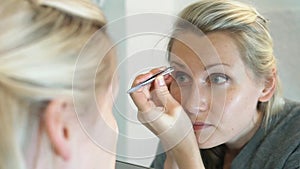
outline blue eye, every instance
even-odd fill
[[[178,85],[186,85],[192,82],[192,78],[188,75],[186,73],[179,71],[177,71],[173,73],[173,76],[176,81]]]
[[[213,84],[217,84],[218,85],[223,84],[227,82],[228,82],[229,78],[227,75],[220,73],[216,73],[211,75],[208,77],[208,79],[209,83]]]

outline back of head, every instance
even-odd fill
[[[97,67],[97,77],[96,82],[99,86],[100,90],[106,90],[111,82],[110,80],[114,70],[115,63],[115,59],[110,51],[108,56],[103,58],[101,64],[98,63],[100,53],[109,48],[110,44],[109,39],[104,31],[99,32],[102,36],[98,43],[91,47],[92,52],[88,52],[87,59],[90,62],[77,64],[75,68],[82,71],[76,71],[78,77],[82,78],[78,86],[72,86],[72,79],[78,55],[86,43],[94,33],[106,23],[103,15],[97,6],[86,0],[2,0],[0,3],[0,30],[0,113],[0,168],[8,168],[21,169],[26,168],[23,154],[32,134],[36,129],[40,120],[42,110],[49,101],[59,96],[71,97],[73,93],[83,93],[88,84],[85,79],[87,70],[95,70]]]

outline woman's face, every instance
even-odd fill
[[[199,148],[210,148],[225,143],[229,146],[240,147],[244,145],[252,136],[256,130],[261,118],[261,114],[256,109],[259,98],[263,89],[263,85],[255,79],[253,73],[242,61],[239,50],[233,38],[231,38],[229,33],[223,32],[216,32],[208,34],[206,36],[198,36],[192,33],[187,33],[180,34],[179,38],[184,41],[175,40],[171,49],[170,63],[176,70],[171,74],[175,80],[170,84],[170,91],[174,98],[181,104],[193,123],[194,131],[198,142]]]

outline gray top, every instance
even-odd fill
[[[272,124],[267,129],[261,126],[256,133],[240,152],[237,156],[232,162],[231,169],[300,169],[300,104],[298,103],[287,100],[285,99],[286,103],[283,111],[277,115],[272,117]],[[151,166],[157,169],[163,169],[163,165],[166,157],[165,153],[157,155]]]

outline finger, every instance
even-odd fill
[[[133,82],[131,87],[133,87],[146,80],[152,76],[153,76],[153,73],[152,72],[148,72],[148,73],[138,75]]]
[[[151,84],[147,84],[149,85],[146,85],[134,92],[130,93],[130,95],[134,103],[137,107],[139,111],[146,110],[147,110],[151,107],[152,107],[151,103],[147,103],[149,102],[150,94],[149,89]],[[133,80],[132,87],[133,87],[137,85],[145,80],[149,78],[153,75],[151,72],[147,72],[149,73],[142,74],[137,76],[134,81]]]
[[[169,87],[172,82],[174,79],[170,74],[168,74],[164,76],[164,79],[167,86]]]
[[[150,72],[154,75],[166,69],[166,66],[162,66],[162,67],[155,68],[150,70]],[[150,87],[150,91],[154,90],[154,85],[151,85]]]
[[[165,67],[167,66],[163,66],[161,67],[155,68],[150,70],[151,73],[154,74],[155,74],[167,68]]]
[[[163,77],[164,76],[158,76],[155,81],[155,85],[154,83],[156,95],[157,98],[160,102],[165,108],[166,109],[166,113],[172,113],[174,109],[175,109],[181,106],[180,105],[173,97],[170,93],[167,86],[165,81]]]

